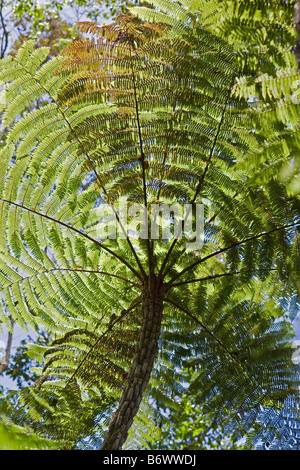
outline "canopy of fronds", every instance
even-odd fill
[[[243,421],[242,434],[253,428],[261,407],[278,407],[289,397],[298,398],[298,368],[293,363],[292,331],[279,300],[296,292],[293,280],[299,277],[299,199],[287,197],[286,186],[271,176],[258,181],[253,176],[252,157],[265,153],[266,133],[261,118],[249,104],[245,93],[237,91],[245,65],[229,41],[213,35],[188,1],[185,6],[162,0],[155,9],[133,9],[144,21],[135,16],[120,15],[114,24],[101,27],[94,23],[79,23],[79,28],[87,37],[71,45],[58,57],[46,62],[48,48],[35,49],[31,40],[23,45],[17,55],[0,61],[0,79],[7,84],[1,96],[2,125],[7,134],[1,153],[0,194],[0,267],[1,301],[0,319],[7,328],[11,327],[10,317],[23,328],[42,326],[53,334],[53,342],[47,349],[31,345],[29,354],[41,360],[40,379],[35,388],[21,392],[19,406],[26,407],[28,424],[46,436],[60,439],[63,447],[70,448],[84,436],[93,434],[100,441],[114,405],[121,395],[134,352],[141,321],[141,289],[151,271],[166,287],[159,355],[129,445],[144,446],[150,433],[141,433],[136,443],[137,427],[143,425],[156,432],[146,405],[156,400],[172,407],[172,399],[188,387],[182,369],[193,371],[188,390],[207,411],[214,410],[216,425],[225,418],[230,433]],[[186,238],[157,240],[135,238],[125,230],[118,205],[119,196],[127,197],[128,203],[142,203],[150,213],[151,205],[161,203],[204,204],[204,243],[201,250],[186,249]],[[104,204],[109,204],[117,221],[117,238],[107,238],[103,232],[98,212]],[[276,161],[284,144],[270,146]],[[74,433],[74,416],[78,425]]]

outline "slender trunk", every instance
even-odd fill
[[[5,352],[5,356],[2,363],[0,363],[0,375],[3,373],[8,366],[10,358],[11,349],[12,345],[13,334],[12,332],[8,332],[8,338]],[[10,320],[13,328],[14,323],[12,319],[10,317]]]
[[[156,284],[156,279],[152,278],[144,289],[142,301],[143,311],[142,322],[140,330],[135,353],[132,364],[128,372],[127,381],[120,400],[118,407],[111,420],[107,434],[101,447],[101,450],[120,450],[127,439],[128,432],[138,411],[145,389],[149,381],[158,348],[158,340],[160,335],[163,305],[163,289]]]

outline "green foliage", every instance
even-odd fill
[[[44,439],[36,435],[25,428],[20,427],[12,424],[8,425],[0,422],[0,450],[53,450],[57,448],[57,444],[55,442]]]
[[[247,26],[244,19],[254,5],[237,9],[231,1],[228,15],[221,19],[216,0],[208,12],[206,2],[175,2],[160,0],[151,8],[143,6],[132,10],[139,17],[120,14],[113,24],[100,27],[95,21],[78,24],[83,37],[68,47],[59,56],[47,61],[49,48],[36,48],[33,40],[23,44],[16,55],[0,61],[0,79],[7,84],[1,96],[2,123],[7,135],[1,154],[0,215],[3,226],[0,238],[1,321],[9,328],[8,315],[23,328],[45,328],[53,338],[49,346],[28,345],[30,357],[41,364],[33,371],[40,376],[35,386],[23,388],[14,411],[4,400],[16,423],[20,420],[45,437],[59,440],[61,448],[99,446],[108,427],[113,406],[129,391],[132,367],[141,341],[145,308],[144,293],[153,277],[164,290],[164,307],[159,342],[159,354],[140,409],[136,415],[125,448],[142,448],[162,439],[152,416],[158,410],[173,410],[178,397],[187,397],[182,403],[184,414],[191,413],[187,403],[194,403],[206,417],[195,425],[219,432],[219,445],[224,431],[233,446],[248,433],[249,446],[254,445],[258,419],[267,426],[260,409],[279,410],[290,398],[297,403],[299,384],[298,367],[292,360],[295,350],[288,316],[281,300],[295,294],[299,272],[299,197],[289,198],[284,184],[275,175],[281,150],[287,141],[286,161],[297,141],[280,115],[262,112],[279,98],[279,85],[261,86],[257,107],[248,103],[254,84],[240,78],[262,60],[261,74],[252,78],[255,86],[262,83],[263,74],[269,73],[268,83],[276,79],[272,74],[285,53],[273,61],[249,50],[250,65],[245,66],[243,48],[264,10],[255,11]],[[127,235],[113,239],[101,235],[99,209],[108,202],[117,216],[118,230],[123,231],[117,199],[121,196],[145,205],[150,216],[152,203],[204,204],[205,232],[202,250],[186,248],[187,238],[146,240]],[[282,79],[280,89],[286,97],[290,91],[290,83]],[[258,165],[258,159],[272,169],[266,174]],[[218,36],[209,31],[212,19],[217,25]],[[181,437],[191,443],[190,432],[183,429]],[[268,39],[272,50],[278,50],[281,38],[275,43]],[[232,30],[239,17],[243,29]],[[282,36],[290,42],[291,27]],[[267,130],[276,121],[274,134]],[[152,435],[152,443],[147,438],[146,428]],[[154,409],[146,407],[155,400]]]
[[[32,369],[33,367],[38,366],[38,362],[36,362],[34,356],[30,357],[30,352],[28,355],[28,342],[35,342],[35,346],[37,349],[42,348],[43,345],[47,345],[51,340],[44,331],[38,333],[37,338],[32,339],[30,335],[25,339],[21,340],[20,344],[10,359],[9,363],[5,370],[5,377],[13,380],[19,389],[25,386],[29,386],[35,383],[39,376],[34,373]]]
[[[125,12],[127,8],[136,5],[136,0],[129,1],[125,0],[108,0],[104,2],[99,0],[76,0],[71,2],[70,0],[55,0],[39,2],[38,0],[2,0],[0,6],[0,29],[1,33],[0,56],[2,58],[10,53],[15,54],[24,41],[30,39],[34,39],[37,47],[50,46],[49,55],[53,57],[58,54],[61,49],[71,43],[79,34],[74,22],[87,19],[100,22],[106,20],[111,22],[113,17],[120,11]]]
[[[195,2],[205,18],[204,23],[217,34],[225,38],[239,48],[244,58],[244,69],[237,81],[235,89],[237,94],[251,100],[255,109],[256,119],[259,119],[261,131],[269,136],[261,146],[253,151],[251,161],[246,162],[246,167],[258,184],[267,180],[277,178],[286,184],[289,197],[299,194],[299,169],[298,140],[299,118],[299,72],[297,48],[299,41],[297,28],[295,24],[299,7],[299,2],[290,1],[273,3],[271,8],[266,2],[257,1],[249,2],[230,1],[226,6],[226,11],[218,0],[208,7],[207,2]]]
[[[214,420],[208,413],[204,413],[200,406],[191,399],[190,395],[186,396],[183,394],[178,400],[178,404],[172,411],[168,410],[165,418],[161,418],[161,440],[157,442],[153,449],[164,450],[172,449],[181,450],[243,450],[245,446],[241,443],[235,443],[231,440],[227,429],[223,428],[217,428],[214,424]]]

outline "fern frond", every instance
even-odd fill
[[[257,2],[238,7],[233,0],[229,6],[230,14],[221,17],[219,0],[215,0],[209,12],[207,2],[152,0],[153,8],[140,7],[134,10],[139,17],[120,14],[115,23],[101,27],[92,21],[79,24],[81,32],[91,37],[71,44],[60,56],[45,63],[47,49],[35,50],[32,41],[24,45],[16,56],[1,63],[0,78],[7,82],[3,121],[7,138],[1,153],[4,174],[0,181],[0,213],[3,226],[0,236],[1,319],[9,316],[23,328],[43,326],[54,336],[46,350],[30,350],[42,362],[35,370],[40,376],[36,387],[23,391],[21,405],[29,408],[27,422],[47,436],[58,435],[66,449],[81,444],[79,432],[86,436],[89,428],[104,448],[121,448],[142,401],[143,393],[170,408],[181,394],[191,394],[217,425],[225,422],[231,435],[238,435],[237,418],[242,417],[244,430],[258,421],[257,407],[277,407],[290,396],[297,400],[298,378],[290,357],[294,354],[288,323],[277,321],[284,314],[279,298],[291,294],[300,269],[297,263],[299,210],[298,202],[287,198],[286,188],[272,176],[282,150],[281,163],[297,150],[298,130],[297,109],[281,99],[294,89],[292,64],[289,56],[284,63],[291,76],[273,73],[277,60],[264,59],[260,73],[251,80],[239,78],[253,69],[257,56],[246,67],[242,53],[249,24],[258,24],[266,7]],[[127,196],[129,205],[143,203],[150,221],[151,204],[204,204],[204,244],[201,250],[186,249],[187,234],[177,239],[138,239],[122,226],[118,197]],[[102,209],[109,204],[122,237],[109,238],[101,231]],[[71,436],[72,419],[78,406],[84,410],[75,435]],[[133,436],[129,446],[149,445],[142,430],[136,442]],[[259,89],[259,104],[251,106],[247,99]],[[143,424],[156,431],[150,419],[142,417],[135,425]],[[266,122],[274,122],[274,134],[266,136]],[[109,421],[112,407],[120,399],[117,411]],[[252,169],[262,162],[261,178]],[[273,28],[279,22],[265,13]],[[219,37],[210,30],[214,19]],[[239,28],[231,31],[239,13]],[[289,119],[292,127],[288,132],[285,127]],[[102,443],[104,428],[109,430]],[[254,16],[247,21],[249,11]]]

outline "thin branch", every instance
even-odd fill
[[[2,363],[0,363],[0,374],[2,374],[5,370],[7,367],[9,363],[11,350],[12,344],[13,335],[12,331],[9,331],[8,334],[7,344],[6,347],[4,359]],[[12,327],[13,329],[14,322],[12,318],[10,317],[9,316]]]
[[[299,225],[299,221],[295,222],[297,223],[288,224],[284,226],[277,228],[271,230],[267,232],[264,232],[258,235],[250,237],[244,240],[234,243],[231,245],[218,250],[210,254],[203,258],[199,259],[184,269],[172,278],[167,284],[168,285],[173,284],[175,280],[176,280],[181,276],[199,264],[203,263],[210,258],[218,255],[225,252],[230,249],[241,245],[250,241],[255,240],[267,235]]]
[[[23,278],[18,280],[19,281],[14,281],[4,286],[2,286],[2,288],[6,288],[12,285],[23,282],[25,280],[31,279],[40,275],[45,275],[49,273],[57,271],[61,272],[68,271],[66,272],[83,273],[91,273],[105,275],[119,279],[129,283],[134,286],[140,288],[142,287],[141,284],[134,283],[134,282],[128,279],[121,276],[103,271],[85,269],[61,268],[52,268],[44,271],[38,272],[30,276],[24,277]]]
[[[159,179],[158,188],[156,199],[159,201],[162,188],[163,184],[163,177],[165,172],[165,168],[166,162],[168,155],[168,151],[169,141],[171,140],[169,136],[167,136],[166,143],[163,156],[162,165],[161,175]],[[150,243],[153,256],[155,258],[155,257],[154,254],[154,241],[153,239]],[[172,114],[175,112],[176,108],[176,97],[175,95],[175,100],[173,105]],[[158,215],[155,213],[153,222],[155,227]],[[156,258],[155,261],[156,266],[157,264]],[[170,125],[172,122],[172,120],[170,120]]]
[[[236,272],[229,273],[225,273],[207,276],[202,278],[200,278],[184,281],[177,283],[171,284],[167,284],[166,293],[170,288],[188,284],[198,282],[220,278],[226,276],[236,275],[240,274],[240,271],[236,271]]]
[[[94,243],[118,259],[132,271],[138,279],[142,280],[139,273],[122,257],[109,248],[104,245],[99,241],[91,237],[87,234],[72,226],[48,215],[22,205],[12,201],[1,198],[0,197],[0,201],[12,205],[30,212],[38,216],[42,217],[55,223],[59,224],[68,229],[82,236],[91,242]]]
[[[197,186],[195,194],[190,204],[191,204],[181,225],[181,230],[186,221],[189,216],[191,207],[195,202],[197,197],[203,188],[204,180],[211,162],[214,151],[218,141],[219,134],[220,134],[224,119],[232,88],[233,82],[235,77],[233,77],[230,83],[230,85],[222,112],[222,113],[213,142],[210,152],[209,157],[207,161],[206,166],[199,182]],[[174,239],[162,264],[158,276],[160,280],[168,271],[168,269],[164,274],[164,270],[172,252],[177,242],[179,237]],[[185,250],[185,249],[180,253],[180,257]]]

